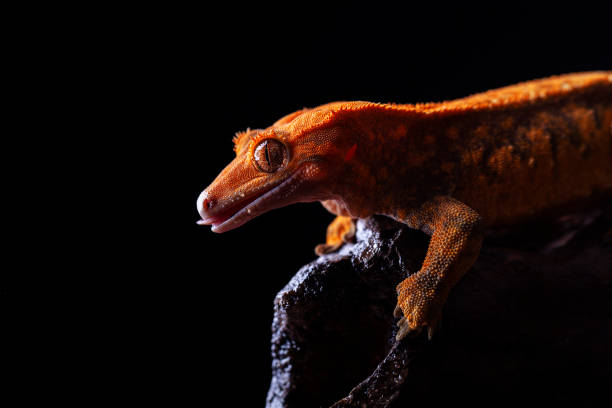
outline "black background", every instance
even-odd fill
[[[229,233],[217,234],[194,223],[199,218],[194,204],[198,195],[233,157],[232,137],[237,130],[267,127],[286,113],[336,100],[362,100],[407,103],[447,100],[525,80],[576,71],[612,69],[610,14],[600,6],[584,2],[556,5],[554,10],[510,3],[479,7],[432,5],[392,7],[298,3],[272,7],[235,5],[224,7],[142,6],[63,11],[77,13],[51,22],[32,39],[47,70],[40,81],[69,99],[70,115],[61,115],[56,124],[69,118],[64,142],[74,153],[75,164],[63,169],[74,177],[89,203],[77,205],[89,215],[86,243],[76,262],[79,277],[65,281],[72,298],[66,306],[65,327],[56,336],[73,338],[68,344],[82,347],[76,372],[99,373],[88,383],[93,398],[111,398],[118,391],[129,393],[133,400],[166,400],[178,404],[222,396],[230,406],[239,399],[261,407],[270,381],[270,331],[274,296],[302,265],[314,259],[313,247],[324,240],[326,224],[334,218],[316,203],[295,205],[268,213]],[[79,333],[77,342],[69,333]]]

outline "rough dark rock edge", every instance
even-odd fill
[[[452,292],[444,311],[442,331],[429,343],[421,335],[396,344],[394,340],[396,329],[392,313],[395,303],[395,287],[407,274],[418,270],[427,246],[426,236],[382,217],[359,221],[355,245],[346,245],[339,253],[322,257],[303,267],[276,297],[272,340],[273,374],[266,407],[371,407],[404,406],[408,402],[442,402],[446,397],[435,390],[454,390],[453,400],[475,397],[461,394],[464,388],[483,386],[482,398],[521,387],[533,376],[520,379],[517,373],[541,370],[546,381],[540,387],[543,396],[564,381],[575,385],[574,378],[566,379],[563,375],[586,367],[589,384],[595,384],[611,373],[612,363],[608,335],[612,305],[612,251],[606,238],[612,223],[601,214],[564,219],[561,223],[527,227],[528,231],[519,231],[501,238],[489,237],[475,266]],[[591,356],[585,365],[580,349],[590,350]]]

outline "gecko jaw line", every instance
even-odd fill
[[[211,229],[214,233],[222,233],[236,228],[244,224],[250,220],[268,211],[279,207],[274,205],[277,201],[277,197],[281,197],[285,194],[293,191],[292,187],[296,187],[296,175],[301,172],[298,170],[287,179],[248,203],[228,218],[218,223],[213,223]],[[272,206],[267,206],[267,204],[272,204]]]

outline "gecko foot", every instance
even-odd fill
[[[439,324],[441,315],[441,308],[428,292],[422,290],[419,286],[421,276],[414,274],[403,281],[397,286],[398,298],[398,303],[393,313],[394,317],[401,319],[397,322],[398,330],[395,340],[399,341],[408,336],[412,337],[420,334],[426,326],[428,339],[431,340],[435,331],[439,328]]]
[[[326,243],[317,245],[315,248],[315,253],[319,256],[337,251],[344,243],[351,242],[354,240],[355,234],[355,223],[350,217],[338,216],[332,222],[327,229]]]

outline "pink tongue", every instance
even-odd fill
[[[230,217],[221,216],[217,216],[215,217],[208,217],[197,221],[195,222],[199,225],[211,225],[221,223],[228,219]]]

